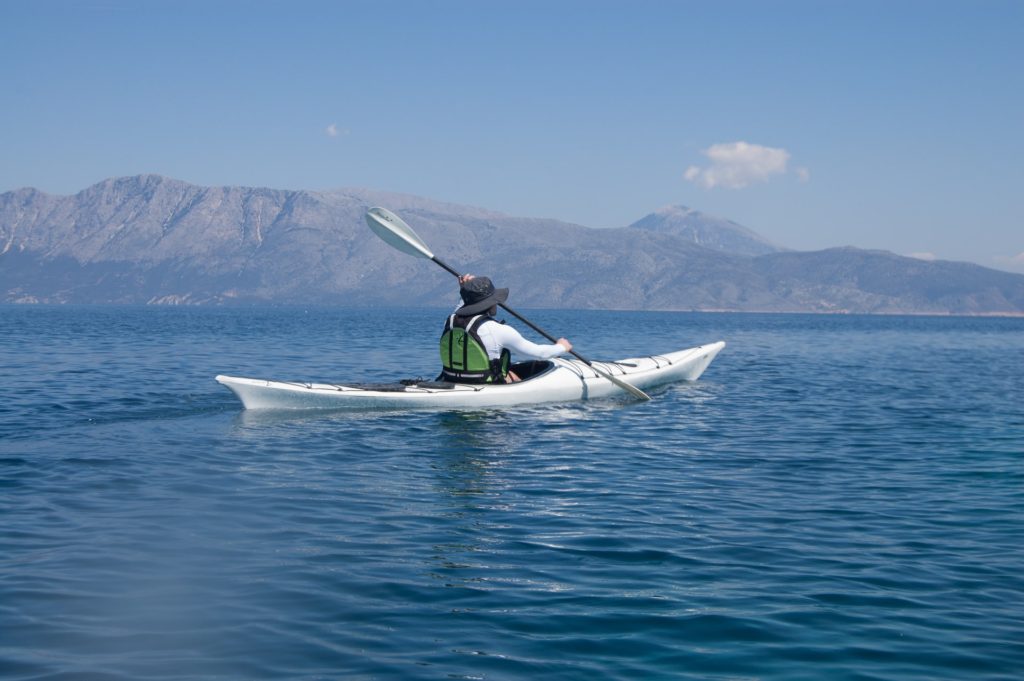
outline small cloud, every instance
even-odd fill
[[[326,127],[325,132],[328,137],[334,138],[342,136],[348,135],[349,131],[346,129],[339,129],[336,124],[332,123]]]
[[[915,252],[908,254],[908,257],[926,261],[934,261],[938,259],[936,255],[930,252]]]
[[[997,266],[1003,269],[1024,273],[1024,251],[1014,256],[995,256],[993,259]]]
[[[766,182],[773,176],[785,174],[791,154],[786,150],[739,141],[713,145],[701,152],[711,161],[707,167],[691,166],[686,169],[683,176],[685,180],[696,183],[708,189],[719,187],[734,189],[740,189],[755,183]],[[810,174],[808,168],[799,168],[795,171],[800,181],[809,181]]]

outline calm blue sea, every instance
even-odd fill
[[[291,679],[1019,679],[1024,668],[1024,319],[528,311],[530,317],[596,360],[662,352],[722,339],[729,343],[699,382],[656,390],[650,404],[618,400],[491,411],[330,414],[243,413],[232,394],[212,380],[217,373],[288,379],[370,382],[436,373],[436,341],[445,310],[232,309],[8,306],[0,310],[0,671],[4,680]]]

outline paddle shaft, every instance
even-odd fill
[[[568,350],[572,355],[586,364],[597,373],[641,399],[650,400],[649,396],[641,390],[594,366],[592,362],[574,350]],[[500,307],[533,330],[553,343],[557,343],[557,339],[503,303],[499,303]],[[442,260],[433,255],[430,259],[457,278],[461,278],[461,274]]]

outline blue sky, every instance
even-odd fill
[[[0,91],[0,192],[30,185],[54,193],[73,193],[110,176],[156,173],[195,183],[322,189],[356,186],[410,193],[527,216],[551,217],[595,227],[624,226],[667,204],[681,204],[735,220],[786,246],[803,250],[848,245],[1024,270],[1024,1],[604,2],[344,2],[38,1],[0,0],[0,58],[6,79]]]

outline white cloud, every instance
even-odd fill
[[[1024,251],[1014,256],[996,256],[993,259],[997,266],[1003,269],[1024,273]]]
[[[772,176],[785,174],[791,154],[784,149],[770,147],[740,141],[713,145],[702,152],[711,162],[707,167],[689,166],[684,173],[684,179],[709,189],[719,187],[738,189],[756,183],[768,181]],[[797,168],[796,173],[801,182],[809,180],[809,170],[805,168]]]
[[[345,130],[339,129],[336,124],[332,123],[326,127],[325,132],[328,137],[335,138],[343,135],[347,135],[349,131]]]

